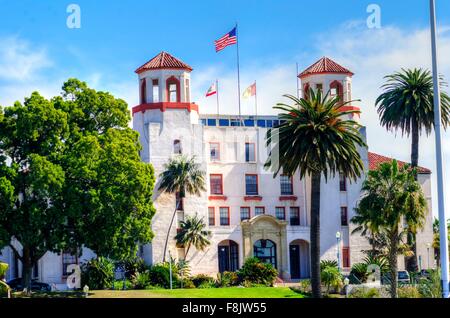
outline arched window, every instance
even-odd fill
[[[344,102],[343,85],[338,81],[333,81],[330,85],[330,96],[333,98],[337,96],[339,96],[339,100],[341,104],[342,103]]]
[[[141,81],[140,86],[141,92],[140,90],[141,104],[148,102],[147,101],[146,94],[146,80],[144,77]]]
[[[180,81],[173,76],[169,78],[168,78],[166,82],[167,97],[167,101],[170,102],[180,102]]]
[[[272,264],[273,268],[277,268],[276,253],[276,245],[273,241],[269,240],[262,239],[255,242],[254,247],[254,256],[260,259],[262,262]]]
[[[303,98],[305,99],[309,99],[309,92],[310,86],[308,83],[304,85],[303,88]]]
[[[182,154],[182,150],[181,141],[177,139],[178,140],[174,140],[173,145],[173,150],[174,154]]]

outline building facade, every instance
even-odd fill
[[[200,114],[198,105],[191,101],[191,67],[167,53],[163,52],[137,69],[140,103],[132,109],[133,127],[140,135],[142,161],[153,164],[156,177],[161,173],[169,159],[180,155],[195,156],[206,176],[207,190],[198,196],[187,194],[176,214],[176,219],[170,231],[167,257],[189,260],[192,274],[201,273],[215,275],[219,272],[238,270],[247,257],[256,256],[274,265],[284,280],[296,280],[310,277],[309,233],[310,229],[310,182],[309,178],[301,179],[298,173],[291,177],[280,175],[273,177],[273,173],[263,167],[272,146],[267,146],[265,139],[268,130],[280,124],[278,116],[233,116]],[[354,228],[350,222],[361,193],[361,187],[365,174],[354,183],[338,175],[321,183],[321,234],[320,249],[322,259],[335,260],[339,258],[341,267],[347,272],[354,263],[362,261],[365,255],[362,251],[370,248],[367,240],[358,234],[351,234]],[[299,75],[303,94],[311,89],[329,91],[331,95],[339,95],[341,100],[347,102],[352,100],[352,72],[333,61],[324,57]],[[158,177],[153,197],[156,213],[152,221],[152,229],[155,235],[151,244],[141,246],[139,254],[149,265],[162,262],[166,236],[177,201],[177,196],[158,191],[159,181]],[[96,255],[88,249],[83,249],[80,257],[64,253],[57,254],[48,252],[38,263],[34,271],[35,279],[64,288],[67,275],[67,266],[74,263],[82,263]],[[178,248],[174,239],[180,221],[196,214],[203,219],[211,232],[210,244],[205,251],[198,251],[193,248],[186,257],[184,248]],[[421,167],[419,179],[429,204],[429,211],[424,230],[419,234],[417,247],[420,268],[431,268],[434,264],[430,243],[432,242],[432,225],[430,171]],[[21,276],[21,264],[9,248],[4,248],[0,256],[0,260],[10,264],[7,279]],[[366,171],[392,159],[369,152],[365,147],[359,149]],[[343,109],[360,109],[351,103]],[[403,268],[403,258],[399,257],[399,265]],[[361,133],[366,137],[366,129],[362,128]]]

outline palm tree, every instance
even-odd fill
[[[268,147],[274,144],[265,166],[272,169],[276,177],[280,172],[292,176],[298,169],[301,177],[311,176],[311,228],[310,232],[311,252],[311,281],[313,297],[321,298],[320,259],[320,186],[322,174],[326,181],[329,176],[335,177],[338,172],[355,181],[360,176],[363,170],[363,166],[357,146],[366,147],[363,138],[359,131],[360,126],[357,122],[345,118],[359,112],[354,110],[344,111],[342,107],[349,104],[340,102],[338,97],[330,98],[328,94],[324,96],[320,90],[316,93],[310,89],[309,98],[297,98],[291,95],[284,95],[293,102],[294,106],[283,104],[278,104],[274,108],[284,112],[279,115],[281,123],[279,127],[269,130],[266,137]]]
[[[431,71],[420,69],[407,70],[403,69],[401,71],[385,77],[387,81],[382,87],[385,91],[376,99],[376,106],[380,119],[381,125],[390,131],[401,131],[403,135],[410,136],[412,140],[411,147],[411,166],[414,168],[418,166],[419,154],[419,136],[423,130],[429,136],[434,126],[433,87],[433,81]],[[417,262],[415,235],[411,231],[408,235],[408,241],[414,254],[410,257],[406,257],[407,270],[411,271],[417,271],[418,267]],[[445,129],[448,126],[450,118],[450,97],[442,90],[441,99],[442,123]],[[441,78],[440,86],[444,86],[443,78]]]
[[[427,204],[420,185],[415,179],[416,172],[414,168],[412,169],[407,165],[399,169],[397,161],[394,160],[390,163],[385,163],[380,165],[378,169],[370,172],[362,187],[363,195],[356,210],[356,214],[351,221],[359,226],[355,230],[359,230],[363,229],[365,224],[370,224],[373,233],[384,235],[386,239],[386,245],[390,270],[390,291],[392,299],[397,297],[397,274],[398,268],[397,259],[398,255],[404,252],[403,243],[403,239],[409,230],[415,234],[418,229],[422,228],[425,221],[425,216],[427,209]]]
[[[205,248],[211,244],[208,238],[211,234],[211,231],[205,229],[206,225],[203,219],[204,218],[200,218],[196,215],[192,217],[188,216],[185,221],[180,221],[180,230],[175,237],[177,244],[187,247],[185,254],[185,261],[192,245],[198,250],[204,251]]]
[[[185,156],[178,156],[171,159],[165,164],[164,169],[160,176],[161,182],[160,180],[159,190],[165,192],[175,194],[179,196],[179,200],[176,200],[176,204],[167,233],[163,255],[163,262],[165,261],[167,246],[170,233],[176,213],[186,195],[186,193],[199,196],[202,191],[206,191],[205,182],[205,174],[201,169],[199,164],[195,162],[195,157],[189,158]]]

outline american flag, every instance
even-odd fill
[[[228,46],[233,45],[237,43],[236,28],[235,26],[231,31],[219,39],[215,41],[215,46],[216,52],[218,52],[222,50]]]

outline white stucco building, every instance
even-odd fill
[[[193,247],[187,256],[193,273],[202,273],[214,275],[218,272],[238,269],[247,257],[255,255],[274,265],[284,280],[306,278],[310,275],[309,256],[309,216],[310,180],[302,180],[297,173],[291,178],[282,175],[274,178],[271,172],[263,169],[269,150],[265,144],[265,136],[269,128],[276,127],[279,123],[277,116],[224,116],[200,114],[198,105],[191,101],[191,67],[167,53],[162,52],[136,70],[139,81],[140,104],[132,108],[133,128],[139,132],[142,146],[141,159],[154,165],[156,177],[160,174],[170,158],[181,155],[194,156],[206,173],[207,191],[198,196],[187,195],[184,200],[171,230],[168,251],[175,258],[185,258],[185,249],[177,247],[174,238],[179,222],[189,215],[197,214],[204,219],[212,233],[210,238],[211,244],[205,251],[196,251]],[[352,235],[353,226],[350,222],[360,195],[361,185],[365,176],[353,184],[339,176],[321,183],[321,258],[335,260],[339,252],[341,267],[347,270],[356,262],[360,262],[365,255],[361,251],[369,249],[368,241],[357,234]],[[302,90],[321,89],[340,96],[342,101],[352,100],[352,72],[327,58],[322,58],[299,75]],[[140,254],[149,265],[162,262],[165,238],[176,203],[176,196],[158,191],[158,178],[153,197],[156,210],[152,226],[155,236],[152,243],[141,247]],[[63,284],[66,276],[65,269],[69,263],[79,263],[94,256],[91,251],[84,249],[81,257],[64,254],[47,253],[39,262],[35,270],[35,278],[48,283]],[[421,167],[419,179],[429,202],[429,212],[424,230],[418,234],[418,255],[421,268],[433,267],[433,256],[427,244],[432,242],[432,225],[430,171]],[[10,249],[4,248],[0,260],[10,264],[8,279],[20,276],[21,265]],[[360,148],[360,153],[366,169],[375,169],[379,163],[393,160],[370,152],[364,148]],[[336,232],[341,233],[341,239],[337,241]],[[403,266],[403,258],[399,257],[400,265]],[[356,105],[345,108],[359,109]],[[365,137],[366,131],[364,127],[361,132]]]

